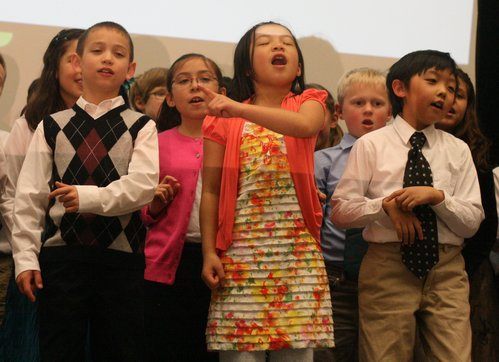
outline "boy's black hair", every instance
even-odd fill
[[[434,68],[437,70],[443,70],[448,69],[456,78],[457,83],[457,67],[455,62],[452,58],[449,53],[442,52],[434,50],[420,50],[405,55],[390,67],[387,77],[386,83],[389,96],[392,107],[392,113],[395,118],[402,111],[404,102],[402,98],[396,96],[393,91],[392,84],[394,80],[398,80],[402,81],[405,87],[409,87],[410,79],[415,75],[420,75],[429,69]]]
[[[230,89],[229,96],[235,100],[241,102],[251,97],[254,93],[254,88],[253,84],[254,74],[253,61],[252,57],[254,48],[255,33],[258,28],[265,25],[277,25],[281,26],[289,31],[293,39],[297,49],[298,55],[298,61],[301,67],[301,75],[295,78],[291,87],[290,91],[296,94],[301,94],[305,88],[305,68],[303,55],[296,38],[290,30],[285,26],[275,22],[269,21],[260,23],[255,25],[245,33],[238,43],[235,50],[234,57],[234,75]]]
[[[86,40],[91,32],[92,31],[99,28],[106,28],[115,30],[123,34],[127,39],[129,43],[130,52],[129,55],[129,61],[132,62],[134,58],[134,47],[133,42],[130,35],[126,29],[121,25],[117,23],[109,21],[97,23],[90,27],[86,30],[84,32],[80,37],[77,44],[76,52],[80,57],[82,56]]]

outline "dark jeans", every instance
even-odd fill
[[[210,290],[201,279],[202,261],[201,244],[185,243],[181,260],[176,275],[174,285],[167,285],[149,281],[145,281],[145,316],[147,357],[147,361],[218,361],[218,353],[208,353],[206,347],[206,340],[205,333],[211,294]]]
[[[143,289],[143,268],[126,268],[93,263],[69,261],[57,261],[44,262],[40,260],[44,287],[39,293],[40,352],[42,361],[84,361],[87,336],[89,335],[92,362],[107,361],[142,361],[144,354]]]
[[[335,348],[329,349],[317,349],[314,353],[314,361],[326,362],[351,361],[358,361],[358,327],[359,323],[358,308],[358,284],[357,280],[347,279],[340,265],[330,262],[325,262],[329,283],[332,303],[334,328]]]

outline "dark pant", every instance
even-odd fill
[[[205,334],[208,310],[210,302],[211,292],[201,279],[202,261],[201,244],[185,243],[181,260],[176,275],[174,285],[167,285],[149,281],[145,281],[145,316],[147,357],[147,361],[218,361],[218,353],[207,353]]]
[[[329,282],[333,313],[335,344],[335,348],[329,349],[319,349],[314,352],[314,361],[328,362],[351,361],[358,361],[358,281],[346,278],[342,267],[334,263],[329,262],[325,262]]]
[[[143,268],[126,268],[99,264],[70,261],[44,262],[40,260],[44,287],[39,294],[40,351],[42,361],[84,361],[87,336],[90,335],[90,348],[93,362],[104,361],[142,361],[144,354],[143,289]]]

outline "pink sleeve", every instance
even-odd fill
[[[162,211],[155,219],[150,213],[149,210],[149,205],[145,205],[141,210],[141,218],[144,225],[145,226],[147,227],[157,222],[160,217],[163,213]]]
[[[211,140],[217,143],[222,145],[226,145],[227,141],[227,120],[223,118],[219,118],[212,116],[207,116],[203,122],[202,130],[203,134],[203,138]]]
[[[323,90],[319,90],[310,88],[303,91],[301,95],[300,96],[300,105],[306,102],[306,101],[313,100],[319,102],[322,106],[325,111],[325,103],[327,96],[327,92]]]

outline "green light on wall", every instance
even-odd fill
[[[9,44],[11,41],[13,37],[13,33],[8,32],[4,32],[0,31],[0,47],[3,47]]]

